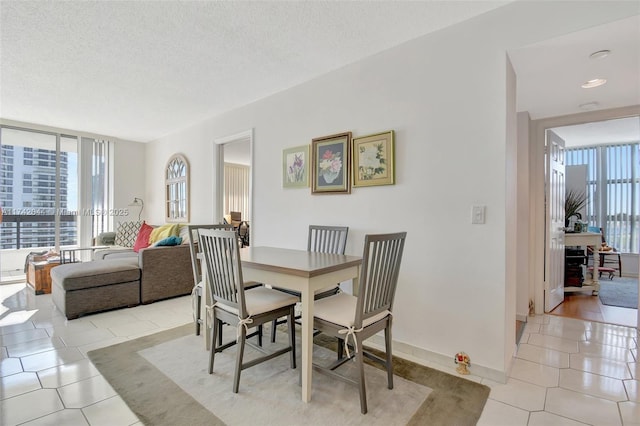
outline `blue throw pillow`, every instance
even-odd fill
[[[180,245],[182,242],[182,238],[177,236],[171,236],[166,238],[165,238],[155,243],[154,246],[171,246]]]

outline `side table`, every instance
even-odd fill
[[[102,246],[80,247],[68,248],[64,248],[60,250],[61,263],[71,263],[80,262],[80,251],[91,251],[92,253],[96,250],[109,248],[109,246],[101,245]]]
[[[27,284],[34,289],[36,295],[51,293],[51,281],[50,270],[54,267],[60,265],[60,261],[30,261],[28,265],[27,278]]]

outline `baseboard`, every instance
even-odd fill
[[[416,363],[441,370],[450,374],[456,374],[453,354],[449,356],[444,355],[410,345],[406,343],[393,341],[393,355]],[[501,383],[506,383],[509,376],[508,372],[504,372],[473,363],[472,362],[471,372],[471,376],[460,376],[460,377],[478,381],[477,378],[486,378]],[[365,344],[379,350],[385,350],[384,337],[381,335],[375,335],[368,339]]]

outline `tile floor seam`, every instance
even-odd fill
[[[567,368],[581,373],[586,373],[610,379],[623,381],[624,380],[629,380],[616,377],[608,376],[604,374],[594,372],[590,371],[573,368]]]
[[[620,403],[622,402],[619,402],[615,405],[617,405],[618,412],[620,420],[621,425],[625,425],[624,417],[622,413],[622,408],[621,410]]]

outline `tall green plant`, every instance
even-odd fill
[[[581,191],[577,191],[571,188],[566,194],[565,203],[565,222],[568,222],[572,216],[576,216],[578,219],[582,219],[580,211],[586,204],[587,200],[587,196],[585,192]]]

